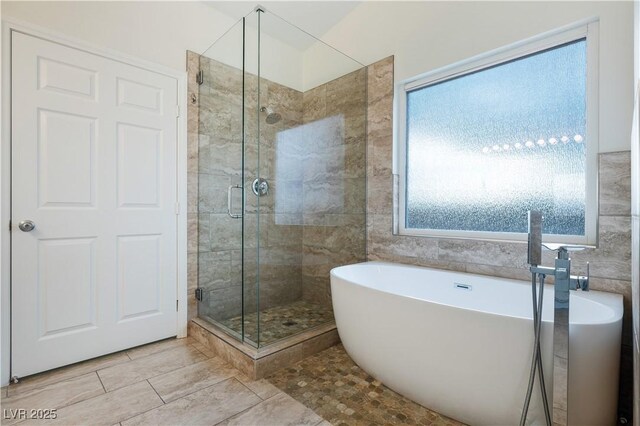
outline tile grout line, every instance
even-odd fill
[[[263,398],[258,395],[257,392],[256,392],[250,388],[244,383],[239,379],[238,380],[237,375],[234,375],[232,378],[236,380],[239,383],[245,388],[255,395],[260,399],[260,402],[258,404],[267,400],[268,399],[269,399],[276,395],[273,395],[266,399]],[[242,374],[244,373],[240,372],[238,373]],[[280,393],[282,392],[277,392]]]
[[[153,386],[150,382],[149,379],[144,380],[146,381],[153,390],[163,403],[163,405],[166,405],[167,403]]]
[[[133,415],[133,416],[123,419],[118,422],[119,425],[122,426],[122,423],[132,419],[136,417],[140,416],[166,405],[164,401],[153,387],[148,381],[149,380],[145,380],[143,381],[147,381],[150,386],[158,396],[163,403],[163,404],[138,413]],[[140,382],[136,382],[135,384],[141,383],[142,381]]]
[[[241,415],[247,412],[257,406],[283,393],[284,392],[278,392],[278,393],[269,398],[263,400],[263,399],[258,396],[260,400],[259,402],[241,411],[222,420],[213,426],[217,426],[228,420]],[[240,382],[243,386],[244,386],[244,384]]]
[[[209,388],[213,386],[219,385],[225,381],[236,378],[234,377],[236,376],[232,376],[220,380],[210,384],[210,385],[204,387],[185,394],[181,396],[180,397],[167,402],[165,402],[165,404],[169,404],[192,395],[195,393],[202,391]],[[160,398],[164,401],[162,397]]]
[[[102,380],[99,375],[97,370],[96,369],[95,373],[98,378],[98,380],[99,380],[101,384],[105,394],[108,393],[108,392],[105,387],[103,382],[102,381]]]

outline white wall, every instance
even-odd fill
[[[123,1],[4,1],[0,2],[0,13],[3,18],[9,17],[48,29],[100,47],[113,50],[182,71],[186,70],[186,50],[203,53],[228,30],[234,26],[238,21],[199,1]],[[264,77],[298,90],[302,90],[302,52],[263,34],[262,47],[263,52],[261,67]],[[241,31],[237,27],[221,41],[228,46],[213,47],[211,57],[241,67],[242,44]],[[255,58],[256,43],[254,19],[247,23],[248,33],[247,37],[247,58]],[[248,62],[247,67],[255,66],[255,62]]]
[[[186,49],[201,53],[214,41],[233,25],[234,21],[216,10],[200,2],[163,2],[55,1],[32,2],[24,1],[1,1],[0,10],[3,18],[10,17],[46,28],[100,47],[114,50],[181,71],[186,69]]]
[[[261,77],[294,89],[303,91],[303,52],[269,35],[262,30],[260,40],[260,65]],[[213,45],[202,54],[205,56],[238,69],[242,69],[244,52],[244,65],[246,71],[254,75],[258,74],[258,36],[256,15],[252,15],[246,19],[245,32],[244,51],[243,53],[243,30],[242,25],[239,21]]]
[[[303,82],[304,92],[338,78],[363,67],[365,65],[321,42],[317,42],[305,50],[304,54],[303,73]]]
[[[568,24],[592,17],[600,17],[600,152],[611,152],[630,149],[630,126],[632,110],[633,84],[633,2],[598,2],[582,1],[560,2],[392,2],[363,2],[321,38],[324,41],[367,65],[390,55],[395,55],[395,80],[398,82],[412,77]],[[322,67],[320,62],[314,66]]]

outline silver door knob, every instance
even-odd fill
[[[19,222],[18,226],[21,231],[26,232],[31,232],[36,227],[34,222],[30,220],[24,220],[20,222]]]

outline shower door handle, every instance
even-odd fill
[[[230,185],[228,188],[227,196],[227,200],[228,214],[230,217],[235,219],[242,218],[242,213],[236,214],[238,213],[233,213],[232,191],[235,188],[243,190],[243,187],[240,185]]]

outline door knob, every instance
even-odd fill
[[[31,232],[34,228],[35,230],[35,224],[33,221],[29,220],[24,220],[20,222],[19,222],[18,226],[21,231],[26,232]]]

